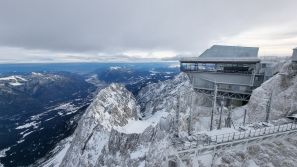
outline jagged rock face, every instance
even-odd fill
[[[141,111],[144,118],[152,115],[156,112],[165,109],[169,112],[175,109],[178,97],[180,98],[181,112],[185,112],[190,105],[194,107],[200,106],[207,106],[211,105],[211,101],[207,98],[206,98],[201,94],[195,93],[188,77],[185,73],[182,73],[176,77],[172,80],[168,80],[166,81],[148,85],[142,89],[139,93],[137,97],[137,101],[138,101],[141,107]],[[195,107],[193,110],[198,111]]]
[[[282,68],[279,74],[276,75],[264,83],[258,88],[254,90],[247,106],[249,122],[265,121],[267,105],[271,94],[272,95],[271,102],[271,107],[269,119],[272,120],[287,116],[296,111],[297,107],[297,102],[296,104],[297,96],[297,78],[296,74],[297,74],[296,63],[287,62]]]
[[[99,93],[93,102],[89,109],[90,110],[94,111],[96,114],[97,121],[104,126],[109,130],[114,127],[110,127],[112,126],[123,126],[127,124],[129,119],[132,120],[137,120],[138,118],[138,110],[134,96],[128,91],[126,89],[124,86],[117,84],[111,84],[110,86],[103,90],[99,92]]]
[[[187,76],[185,74],[181,74],[173,80],[169,80],[162,82],[151,84],[143,88],[139,93],[137,97],[137,99],[141,107],[141,111],[144,117],[148,117],[152,115],[156,112],[161,110],[165,108],[169,111],[176,106],[176,100],[178,96],[187,90],[191,89],[191,85],[189,80]],[[170,106],[170,108],[167,107]]]
[[[110,86],[100,91],[91,104],[84,115],[81,119],[77,128],[74,134],[74,138],[70,148],[66,154],[60,166],[95,166],[98,160],[100,154],[103,149],[108,143],[111,137],[110,134],[111,129],[123,126],[127,124],[129,120],[137,120],[137,115],[138,109],[136,105],[135,99],[131,93],[126,90],[124,86],[116,84],[111,84]]]
[[[170,142],[169,138],[174,132],[174,120],[177,102],[176,97],[180,92],[183,93],[186,89],[190,89],[190,83],[184,74],[177,76],[172,82],[154,84],[148,88],[144,89],[138,98],[139,102],[143,105],[144,112],[151,114],[143,120],[138,120],[138,112],[139,108],[133,95],[122,86],[114,84],[100,91],[82,118],[76,131],[71,146],[63,160],[61,166],[139,166],[143,165],[148,166],[161,166],[166,155],[165,151]],[[125,128],[133,126],[145,126],[144,130],[126,133]],[[185,105],[181,106],[183,115],[189,111],[186,101],[186,97],[184,94],[182,99]],[[185,126],[186,121],[180,121],[181,126]],[[140,101],[140,98],[147,100]],[[150,88],[150,92],[145,90]],[[148,109],[153,106],[153,110]],[[187,116],[182,116],[183,120]],[[159,99],[153,99],[158,97],[160,95]],[[184,131],[181,127],[180,131]]]
[[[145,166],[161,166],[162,163],[164,163],[163,159],[166,155],[165,151],[169,143],[166,137],[168,136],[167,132],[160,129],[158,125],[154,127],[148,127],[143,133],[137,134],[127,134],[123,133],[113,130],[110,134],[109,140],[98,159],[96,166],[127,166],[136,167],[141,166],[145,164]],[[153,165],[147,165],[151,163]]]

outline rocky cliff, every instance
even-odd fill
[[[297,106],[297,65],[294,63],[288,62],[283,65],[280,71],[280,73],[271,78],[264,83],[258,88],[254,90],[247,106],[248,112],[248,118],[250,123],[254,122],[265,121],[266,116],[266,112],[270,97],[271,99],[271,107],[269,119],[273,120],[288,116],[296,112]]]

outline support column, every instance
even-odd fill
[[[212,129],[213,131],[213,120],[214,112],[216,108],[217,93],[217,85],[215,82],[214,89],[214,96],[213,103],[213,107],[211,115],[210,132]]]
[[[246,120],[247,109],[245,109],[244,112],[243,125],[244,126],[245,126]]]
[[[223,99],[220,104],[220,113],[219,120],[218,129],[221,129],[222,116],[223,110],[223,105],[224,101],[223,100],[225,99]]]
[[[192,130],[192,119],[193,105],[193,94],[191,91],[190,104],[191,104],[190,109],[188,121],[188,134],[190,137]]]
[[[271,107],[272,93],[272,92],[268,95],[270,96],[267,103],[266,111],[266,115],[265,122],[267,122],[268,124],[270,113]]]
[[[179,119],[180,105],[180,92],[179,95],[177,98],[176,114],[175,123],[175,137],[177,137],[178,139],[179,135]]]

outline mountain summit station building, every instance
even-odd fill
[[[214,45],[203,53],[198,57],[184,57],[180,59],[180,69],[188,75],[195,91],[209,95],[215,96],[218,98],[227,100],[227,99],[240,101],[244,102],[249,100],[252,90],[261,85],[266,80],[275,74],[269,64],[261,63],[261,61],[258,57],[258,52],[259,48],[255,47],[224,46],[222,45]]]

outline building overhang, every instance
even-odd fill
[[[190,57],[183,57],[178,60],[182,63],[247,63],[252,64],[259,63],[261,60],[258,58],[219,58],[221,57],[213,58],[208,58]]]

